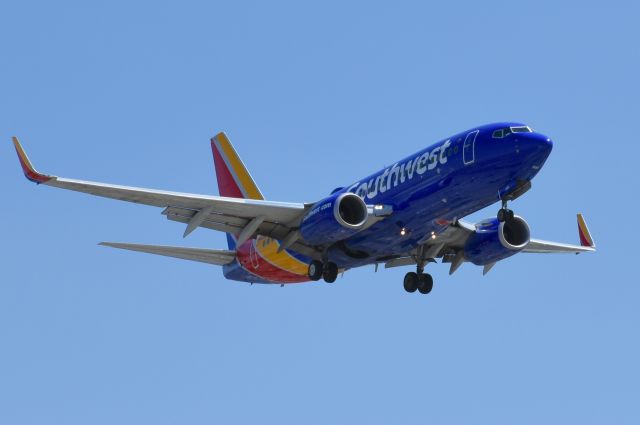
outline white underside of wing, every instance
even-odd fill
[[[177,258],[181,259],[201,262],[210,264],[223,265],[230,263],[235,260],[235,255],[234,251],[205,249],[195,248],[190,248],[167,246],[120,243],[103,242],[99,245],[116,248]]]
[[[198,210],[211,207],[210,211],[231,216],[245,218],[263,217],[267,221],[286,224],[291,223],[297,224],[305,210],[305,205],[301,203],[290,203],[248,199],[223,197],[166,191],[115,185],[54,177],[44,185],[46,185],[124,201],[160,207],[167,207],[172,206]]]
[[[574,253],[576,254],[584,252],[591,252],[595,251],[595,247],[591,247],[575,245],[559,243],[535,239],[531,239],[527,246],[521,252],[534,253]]]

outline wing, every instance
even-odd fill
[[[232,262],[235,258],[235,254],[233,251],[190,248],[166,246],[106,242],[101,242],[99,245],[128,250],[159,255],[200,262],[218,265],[224,265]]]
[[[464,246],[467,239],[475,230],[475,225],[460,220],[451,224],[438,235],[428,237],[415,249],[400,257],[385,260],[385,268],[396,267],[416,264],[420,261],[431,262],[436,258],[442,257],[442,262],[451,264],[449,274],[453,273],[466,261],[464,257]],[[534,253],[574,253],[591,252],[595,251],[596,247],[582,214],[577,214],[579,238],[582,245],[575,245],[532,239],[521,252]],[[484,266],[484,275],[493,267],[495,263]]]
[[[535,253],[573,253],[578,254],[584,252],[592,252],[596,250],[596,246],[587,226],[582,214],[577,214],[579,238],[582,245],[575,245],[532,239],[522,252]]]
[[[465,243],[468,237],[475,231],[475,227],[471,224],[458,219],[457,223],[451,223],[442,231],[436,235],[427,235],[415,249],[405,255],[385,261],[385,268],[413,265],[417,264],[419,261],[424,263],[435,262],[435,259],[441,257],[443,263],[451,263],[450,267],[449,274],[453,274],[465,261],[463,252]]]
[[[316,249],[300,242],[296,236],[296,230],[309,205],[301,203],[290,203],[261,200],[223,197],[147,189],[63,178],[38,172],[32,165],[17,138],[13,137],[13,141],[25,176],[35,183],[129,202],[165,208],[163,213],[170,220],[186,223],[187,227],[184,236],[186,236],[197,227],[205,227],[238,235],[238,246],[255,235],[262,235],[281,240],[289,238],[289,247],[312,258],[319,258],[320,254]]]

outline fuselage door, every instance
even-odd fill
[[[466,136],[463,147],[463,160],[465,165],[471,165],[475,160],[475,144],[476,138],[480,130],[476,130],[471,132]]]

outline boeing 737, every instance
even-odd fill
[[[433,287],[433,277],[424,271],[427,265],[439,261],[450,264],[448,274],[453,274],[465,261],[483,267],[484,275],[498,262],[519,253],[578,253],[595,251],[595,245],[581,214],[577,215],[580,246],[532,239],[527,222],[507,207],[509,203],[529,190],[533,179],[543,166],[552,149],[552,140],[524,124],[507,122],[480,126],[447,138],[347,186],[334,189],[327,197],[317,202],[303,203],[274,202],[266,200],[225,134],[221,132],[210,140],[220,196],[172,192],[68,179],[40,173],[32,165],[17,138],[13,140],[24,174],[29,180],[38,184],[163,208],[162,214],[169,220],[186,224],[184,238],[200,226],[227,233],[228,250],[219,250],[108,242],[100,243],[106,246],[220,265],[227,279],[252,283],[285,284],[323,280],[330,283],[347,270],[366,265],[390,267],[410,266],[416,269],[405,274],[403,285],[407,292],[430,293]],[[464,221],[464,217],[497,202],[501,204],[496,216],[474,224]]]

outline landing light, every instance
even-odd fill
[[[400,231],[400,235],[403,236],[405,236],[407,232],[406,228],[403,227]]]

